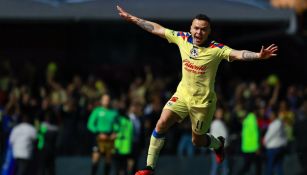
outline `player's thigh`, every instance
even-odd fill
[[[158,133],[162,133],[166,132],[169,128],[177,122],[181,121],[181,119],[179,115],[178,115],[172,111],[168,109],[163,109],[162,113],[156,125],[156,130]]]
[[[191,107],[189,113],[191,120],[192,126],[192,130],[195,134],[200,135],[202,135],[206,133],[210,127],[211,122],[215,111],[216,105],[215,103],[212,103],[205,107]]]
[[[164,107],[158,122],[156,128],[159,131],[165,132],[163,131],[165,131],[176,122],[181,122],[188,114],[188,108],[184,101],[178,96],[175,94],[166,104]]]
[[[188,107],[185,101],[181,95],[177,93],[175,93],[166,104],[163,109],[163,111],[160,118],[165,117],[166,115],[166,117],[174,113],[178,116],[179,116],[179,121],[181,121],[188,115],[189,111],[188,112]]]

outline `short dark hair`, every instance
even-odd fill
[[[203,14],[199,14],[197,15],[193,18],[194,21],[194,19],[207,21],[211,26],[211,20],[207,15]]]

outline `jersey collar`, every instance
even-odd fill
[[[191,34],[189,32],[189,35],[187,41],[193,45],[193,47],[198,47],[196,48],[201,47],[205,47],[206,48],[210,46],[210,45],[213,41],[207,39],[201,46],[197,46],[193,44],[193,38]]]

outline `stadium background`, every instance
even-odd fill
[[[179,80],[180,65],[178,52],[176,46],[170,45],[165,41],[149,34],[119,18],[115,6],[119,4],[137,16],[157,22],[168,28],[185,31],[189,30],[192,17],[198,13],[205,13],[213,19],[213,35],[215,39],[237,49],[246,49],[254,51],[258,51],[262,45],[277,44],[279,49],[277,58],[259,62],[246,62],[222,63],[218,71],[217,82],[223,91],[228,91],[228,86],[234,80],[259,82],[271,74],[276,74],[283,83],[281,94],[286,94],[287,87],[293,84],[306,87],[307,66],[306,43],[306,2],[301,1],[302,10],[290,5],[295,1],[288,1],[291,8],[285,2],[280,4],[276,1],[270,1],[275,7],[265,0],[228,1],[224,0],[215,1],[203,0],[184,1],[182,0],[165,2],[161,0],[153,1],[110,1],[38,0],[34,1],[2,0],[0,4],[0,79],[8,75],[19,80],[21,84],[26,84],[30,86],[32,91],[38,91],[40,85],[45,82],[46,70],[49,63],[54,62],[58,66],[56,78],[64,86],[76,75],[80,75],[84,80],[90,75],[98,77],[104,81],[115,96],[121,93],[127,89],[136,76],[145,77],[144,66],[150,66],[153,73],[156,77],[170,76],[169,88],[174,90]],[[190,160],[179,160],[170,149],[161,160],[161,174],[171,174],[175,169],[179,171],[175,174],[188,174],[184,172],[194,170],[189,174],[196,174],[202,167],[204,172],[208,173],[209,161],[206,157],[197,157]],[[75,151],[59,154],[57,158],[57,174],[88,174],[90,166],[90,148],[86,151]],[[295,167],[293,171],[285,168],[285,174],[297,173],[301,170],[294,152],[284,161],[287,166]],[[238,155],[234,169],[242,164],[242,159]],[[2,157],[5,150],[0,150]],[[9,69],[5,66],[9,63]],[[1,105],[5,106],[5,101]]]

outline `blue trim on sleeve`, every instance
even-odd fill
[[[152,133],[152,136],[156,138],[164,138],[165,136],[165,134],[160,134],[154,129]]]

